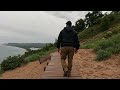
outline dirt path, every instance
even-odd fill
[[[110,58],[110,59],[103,61],[99,62],[95,61],[96,54],[92,52],[92,49],[80,49],[77,54],[75,54],[73,62],[78,64],[77,69],[78,70],[80,74],[82,79],[120,79],[120,54],[116,56],[115,55]],[[34,61],[36,62],[32,62],[24,66],[18,68],[14,70],[8,71],[2,74],[2,77],[1,75],[0,79],[40,79],[43,74],[44,70],[44,67],[47,66],[47,62],[45,62],[41,64],[40,65],[39,61]]]

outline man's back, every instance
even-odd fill
[[[61,44],[61,47],[66,46],[71,46],[78,49],[80,45],[79,46],[79,42],[77,34],[73,29],[72,27],[65,27],[60,33],[58,39],[57,47],[59,48]]]
[[[62,42],[65,43],[74,43],[75,32],[74,32],[72,27],[65,27],[62,31]]]

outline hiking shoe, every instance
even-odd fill
[[[68,73],[68,71],[64,71],[64,77],[66,77]]]
[[[71,71],[68,71],[67,73],[67,77],[70,77],[71,75]]]

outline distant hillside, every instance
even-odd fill
[[[23,48],[25,49],[36,48],[41,48],[45,46],[47,44],[45,43],[7,43],[3,45],[12,46]]]

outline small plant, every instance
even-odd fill
[[[103,50],[99,50],[97,53],[97,60],[101,61],[102,60],[111,56],[112,53],[108,51]]]

